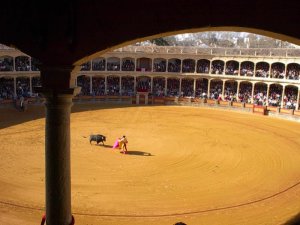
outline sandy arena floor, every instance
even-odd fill
[[[71,120],[72,194],[72,209],[77,224],[88,225],[102,224],[107,225],[171,225],[179,221],[192,225],[268,225],[281,224],[300,212],[300,124],[251,114],[201,108],[166,106],[140,107],[116,107],[88,105],[74,105]],[[24,225],[39,224],[44,209],[44,108],[31,106],[25,114],[11,109],[0,109],[0,225]],[[111,148],[116,138],[124,134],[128,137],[128,154],[125,155]],[[106,146],[90,145],[88,139],[83,137],[93,133],[100,133],[107,136]]]

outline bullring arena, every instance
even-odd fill
[[[73,98],[74,105],[71,116],[71,159],[72,211],[76,224],[153,225],[160,224],[167,225],[182,221],[189,225],[231,225],[284,224],[299,213],[300,189],[300,120],[299,99],[300,49],[237,49],[211,48],[199,49],[188,47],[128,46],[99,56],[81,65],[72,77],[74,84],[81,87],[81,92]],[[34,87],[40,85],[40,72],[35,59],[14,49],[2,46],[0,76],[0,225],[39,224],[45,209],[45,99],[34,91]],[[115,140],[125,134],[129,141],[127,154],[122,154],[119,149],[112,149]],[[87,137],[91,134],[101,134],[106,136],[105,145],[90,144]]]
[[[201,107],[169,106],[143,106],[100,104],[75,104],[71,116],[72,200],[72,208],[77,224],[173,224],[181,220],[190,225],[213,224],[282,224],[300,211],[300,163],[300,127],[299,123],[247,113]],[[43,106],[31,105],[25,113],[19,112],[14,109],[1,109],[0,136],[1,148],[0,169],[0,224],[38,224],[44,211],[44,129],[45,123]],[[128,138],[128,154],[121,154],[119,150],[111,149],[115,139],[125,133]],[[107,139],[105,146],[92,144],[84,137],[92,133],[100,133],[106,135]]]

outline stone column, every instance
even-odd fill
[[[226,80],[223,80],[222,93],[222,100],[224,100],[224,96],[225,88]]]
[[[268,82],[267,87],[267,100],[266,105],[269,106],[269,93],[270,85]]]
[[[252,105],[254,102],[254,91],[255,83],[252,83],[252,87],[251,100]]]
[[[207,94],[207,98],[210,98],[210,86],[211,80],[209,78],[208,83]]]
[[[285,93],[285,86],[283,86],[283,88],[281,98],[281,103],[280,108],[283,108],[284,97]]]
[[[182,86],[181,88],[182,85],[182,78],[180,78],[179,81],[179,98],[181,95]]]
[[[94,93],[93,92],[92,78],[92,76],[90,76],[90,94]]]
[[[122,80],[122,78],[120,75],[119,80],[119,95],[122,96],[122,82],[121,84]]]
[[[193,97],[195,97],[196,93],[196,79],[194,79],[193,88]]]
[[[300,87],[298,87],[298,93],[297,97],[296,110],[299,110],[299,105],[300,91]]]
[[[13,71],[16,71],[15,64],[15,58],[13,56]]]
[[[72,102],[72,97],[79,92],[80,88],[59,89],[51,88],[36,87],[35,90],[38,93],[42,93],[46,99],[45,104],[46,108],[45,141],[45,153],[46,199],[46,225],[68,225],[72,222],[71,201],[71,184],[70,161],[70,117]]]
[[[134,93],[136,93],[136,77],[134,77]]]
[[[139,98],[140,96],[138,92],[136,95],[136,104],[139,105]]]
[[[165,93],[164,93],[166,97],[167,95],[167,76],[165,79],[165,91],[164,89]]]
[[[105,90],[104,91],[106,96],[107,92],[107,76],[105,76]]]
[[[151,77],[151,94],[153,94],[153,77]]]
[[[240,82],[241,81],[237,81],[237,90],[236,94],[237,92],[236,97],[236,101],[239,102],[240,101],[239,96]]]
[[[32,77],[30,75],[29,79],[30,91],[31,95],[33,93],[32,90]]]
[[[32,59],[33,58],[29,57],[29,71],[32,71]]]
[[[17,95],[17,93],[16,88],[17,90],[16,83],[16,77],[14,77],[14,97],[18,96]]]

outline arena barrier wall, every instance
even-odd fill
[[[159,97],[149,96],[148,100],[148,104],[159,105],[180,105],[200,107],[204,107],[221,108],[231,110],[250,112],[260,115],[267,115],[271,116],[300,122],[300,110],[286,109],[273,106],[259,106],[252,104],[246,103],[225,101],[209,99],[184,97]],[[95,103],[99,102],[113,104],[136,104],[136,96],[77,96],[73,98],[74,103]],[[44,98],[38,97],[26,99],[26,103],[29,105],[39,104],[40,105],[44,102]],[[0,107],[15,107],[14,101],[10,99],[8,100],[0,100]],[[144,104],[142,96],[140,99],[140,104]]]
[[[253,105],[253,113],[259,114],[262,115],[268,115],[267,111],[267,107],[265,106],[263,106]]]

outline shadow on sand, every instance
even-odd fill
[[[300,225],[300,213],[299,213],[292,218],[283,224],[284,225]]]
[[[145,156],[155,156],[150,153],[141,151],[128,151],[127,150],[126,155],[130,155]],[[123,152],[119,152],[122,153],[123,155]]]

